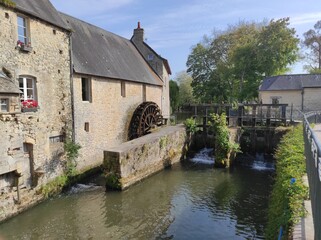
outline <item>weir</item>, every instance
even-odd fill
[[[175,126],[170,126],[158,129],[152,133],[144,136],[124,143],[104,151],[104,159],[103,166],[106,178],[106,188],[123,190],[149,176],[185,158],[188,148],[189,143],[187,141],[185,128],[182,124]]]

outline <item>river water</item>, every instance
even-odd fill
[[[272,175],[271,167],[260,161],[246,167],[238,166],[228,169],[214,169],[212,165],[214,160],[207,156],[208,150],[205,149],[191,161],[173,166],[169,169],[163,171],[122,192],[105,192],[104,188],[88,184],[84,185],[80,184],[75,186],[68,192],[45,202],[0,225],[0,239],[95,239],[214,239],[263,239],[263,233],[266,222],[266,215],[268,195],[271,189]]]

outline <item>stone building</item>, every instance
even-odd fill
[[[119,36],[65,14],[60,14],[72,30],[73,90],[75,141],[81,145],[80,156],[77,161],[79,169],[102,164],[103,158],[103,151],[122,143],[128,141],[128,132],[131,119],[136,108],[142,103],[148,101],[154,102],[159,106],[164,117],[169,116],[169,90],[168,85],[170,69],[166,60],[162,58],[148,46],[148,51],[142,52],[134,45],[135,33],[132,41]],[[154,55],[154,60],[160,61],[155,66],[143,58],[149,52]]]
[[[41,187],[63,173],[66,165],[64,143],[68,137],[81,145],[80,156],[77,160],[77,169],[81,172],[103,164],[103,151],[124,142],[128,141],[128,131],[131,119],[136,108],[144,102],[150,101],[157,104],[166,119],[169,115],[169,78],[170,70],[167,60],[161,57],[139,38],[135,37],[137,33],[142,34],[143,30],[138,26],[131,41],[62,13],[58,13],[49,0],[11,0],[13,4],[8,1],[0,1],[0,137],[0,221],[16,213],[44,198],[37,193]]]
[[[260,101],[264,104],[288,104],[289,106],[287,112],[288,117],[290,117],[291,111],[291,107],[293,110],[293,114],[297,115],[297,110],[306,111],[321,110],[321,74],[297,74],[295,75],[284,75],[269,77],[265,78],[259,89],[259,97]]]
[[[20,206],[13,207],[15,202],[31,196],[34,188],[46,183],[61,173],[63,166],[63,141],[68,129],[71,129],[70,57],[69,47],[70,41],[70,33],[56,10],[48,0],[27,1],[23,0],[12,0],[13,4],[9,6],[1,1],[0,6],[0,96],[1,101],[0,122],[0,220],[14,212],[19,210]],[[14,186],[21,188],[20,197],[16,194]]]

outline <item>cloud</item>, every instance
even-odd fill
[[[308,13],[295,16],[290,19],[291,20],[291,24],[295,26],[304,24],[313,23],[313,24],[320,20],[321,20],[321,12],[315,12],[313,13]]]

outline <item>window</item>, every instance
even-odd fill
[[[18,41],[22,42],[23,44],[28,45],[30,43],[30,39],[28,35],[29,34],[28,27],[28,23],[26,18],[20,16],[19,15],[17,19],[18,23]]]
[[[8,100],[9,99],[0,99],[0,112],[8,112],[8,106],[9,108]]]
[[[121,95],[122,97],[126,97],[126,87],[125,82],[122,81],[121,84]]]
[[[89,122],[85,122],[84,129],[86,132],[89,132]]]
[[[19,77],[19,87],[22,93],[21,95],[21,99],[22,101],[31,100],[36,100],[36,81],[34,78],[30,77]]]
[[[153,60],[154,59],[154,55],[152,54],[148,54],[147,59],[149,60]]]
[[[272,104],[279,104],[280,102],[280,97],[271,97]]]
[[[81,78],[82,90],[82,101],[89,101],[90,103],[91,99],[91,80],[87,78]]]

